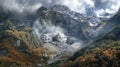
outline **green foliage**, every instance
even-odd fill
[[[86,47],[75,53],[75,55],[71,58],[69,59],[72,60],[73,60],[73,62],[78,64],[77,66],[73,65],[73,67],[120,67],[120,26],[118,25],[114,27],[113,27],[112,31],[108,33],[105,35],[103,35],[97,38],[96,39],[94,42],[87,47]]]
[[[0,67],[22,67],[22,65],[15,62],[11,62],[5,61],[1,59],[0,62]]]

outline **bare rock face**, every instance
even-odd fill
[[[47,62],[51,63],[56,62],[56,61],[66,59],[71,56],[78,50],[82,48],[81,44],[82,45],[85,42],[89,41],[89,39],[83,31],[82,24],[83,23],[79,20],[82,18],[85,18],[80,14],[76,14],[78,13],[73,12],[69,9],[68,8],[63,6],[58,5],[56,6],[48,9],[44,7],[42,7],[38,10],[37,14],[36,14],[38,18],[34,23],[32,28],[35,33],[40,41],[43,43],[44,48],[48,49],[49,51],[53,51],[54,53],[52,57],[55,57],[53,58],[49,58],[51,59]],[[77,19],[76,20],[75,16],[78,16],[76,17],[80,19]],[[72,42],[71,44],[70,41],[67,40],[71,40]],[[55,49],[56,50],[51,50],[51,49]],[[60,57],[65,57],[63,58]],[[57,9],[58,8],[60,9]],[[66,57],[67,56],[69,57]]]
[[[76,20],[73,18],[68,14],[65,14],[58,11],[60,10],[54,9],[59,7],[62,8],[64,7],[60,6],[56,7],[58,6],[56,6],[51,9],[43,10],[38,12],[39,16],[40,14],[39,19],[40,17],[39,21],[41,25],[46,25],[44,24],[49,25],[51,25],[60,27],[67,31],[67,34],[71,36],[76,37],[79,39],[86,40],[87,39],[83,33],[81,28],[82,26],[80,21],[78,20]],[[64,9],[68,11],[68,8],[66,8]],[[40,8],[41,9],[44,7]],[[79,35],[81,36],[78,36]]]
[[[93,17],[85,17],[82,15],[73,11],[72,11],[68,8],[64,6],[58,5],[55,6],[50,8],[46,8],[42,6],[36,13],[37,19],[33,24],[32,28],[34,32],[34,33],[43,44],[43,45],[46,49],[51,50],[50,46],[51,46],[55,49],[54,53],[56,56],[54,57],[58,59],[56,60],[59,60],[61,56],[62,57],[66,55],[67,57],[69,54],[69,57],[75,53],[73,52],[75,52],[80,49],[84,47],[85,46],[84,44],[88,43],[93,40],[95,36],[98,36],[99,33],[97,33],[97,32],[103,28],[104,24],[100,23],[100,18],[95,17],[91,16]],[[48,44],[49,44],[49,46],[45,45]],[[51,59],[52,61],[54,60],[52,59]],[[96,35],[94,34],[98,34],[97,35]]]
[[[24,15],[16,14],[10,12],[6,13],[0,11],[0,55],[3,60],[7,60],[5,58],[7,57],[10,61],[12,60],[16,62],[16,63],[21,62],[19,63],[28,62],[26,65],[30,65],[32,64],[40,66],[53,63],[60,60],[65,60],[72,56],[77,50],[79,50],[85,46],[93,40],[95,39],[95,35],[97,37],[100,33],[104,33],[110,27],[106,25],[111,23],[112,22],[116,22],[111,25],[115,25],[119,24],[120,10],[119,10],[117,14],[110,19],[110,23],[105,22],[106,23],[101,23],[101,19],[97,17],[93,16],[89,17],[85,17],[81,14],[70,10],[70,9],[65,6],[57,5],[53,6],[55,7],[46,8],[42,6],[43,7],[39,8],[37,12],[33,14]],[[118,37],[119,35],[119,33],[116,32]],[[118,31],[119,27],[118,29],[115,31]],[[120,37],[116,38],[119,39],[119,38]]]

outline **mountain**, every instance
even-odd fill
[[[48,50],[54,52],[54,57],[50,58],[51,59],[47,62],[50,64],[55,62],[59,60],[65,60],[67,58],[72,56],[77,50],[81,49],[92,42],[94,42],[94,39],[99,36],[107,33],[110,31],[107,31],[108,27],[107,28],[108,23],[107,21],[108,19],[103,20],[103,18],[96,17],[94,16],[84,17],[83,15],[76,12],[72,11],[68,8],[65,6],[57,5],[53,6],[55,7],[47,8],[43,6],[41,8],[40,7],[36,13],[37,20],[34,22],[32,28],[35,33],[38,37],[39,40],[43,43],[43,47]]]
[[[116,25],[120,23],[120,19],[119,21],[120,15],[120,8],[117,13],[115,13],[117,14],[113,16],[109,21],[110,22]]]
[[[54,49],[55,55],[57,56],[55,56],[56,58],[61,57],[65,55],[65,56],[69,56],[70,57],[79,47],[81,48],[83,48],[79,46],[84,42],[88,42],[89,38],[87,38],[87,37],[84,33],[81,27],[82,23],[77,19],[73,19],[75,18],[71,17],[71,15],[66,13],[68,11],[71,11],[69,9],[63,6],[55,6],[55,7],[48,9],[44,7],[41,7],[38,11],[36,15],[38,16],[38,18],[35,22],[32,28],[33,28],[33,29],[36,33],[39,38],[45,45],[42,46],[46,47],[49,50]],[[61,12],[55,8],[59,8],[57,7],[61,8],[63,8],[59,10],[67,10],[67,11]],[[51,48],[46,45],[52,46]],[[52,58],[52,62],[54,59],[55,58]]]
[[[105,26],[104,25],[104,23],[100,23],[105,21],[108,19],[104,20],[100,20],[103,18],[94,17],[96,16],[85,17],[81,14],[70,10],[70,9],[65,6],[59,5],[55,5],[55,6],[50,8],[46,8],[42,6],[37,12],[36,14],[38,18],[39,16],[39,22],[44,25],[46,25],[44,24],[49,25],[58,26],[64,29],[67,33],[64,34],[71,36],[72,37],[74,37],[81,40],[86,41],[87,41],[93,37],[95,36],[91,36],[97,31],[99,31],[99,27]],[[46,23],[43,23],[44,22]]]
[[[115,15],[109,19],[92,16],[86,17],[79,13],[75,12],[71,10],[65,6],[61,5],[55,5],[55,6],[48,8],[42,6],[34,13],[27,13],[23,14],[12,12],[9,11],[5,12],[1,10],[0,13],[0,63],[0,67],[18,66],[27,67],[27,66],[32,67],[42,66],[45,67],[49,66],[54,67],[58,66],[59,67],[71,67],[69,66],[77,67],[86,65],[91,66],[105,65],[109,67],[110,66],[114,65],[119,66],[119,61],[118,63],[119,57],[119,40],[120,40],[119,36],[120,32],[119,30],[120,28],[119,23],[120,11]]]
[[[41,63],[42,65],[47,64],[48,57],[49,59],[52,53],[50,51],[46,51],[46,49],[44,49],[36,35],[35,36],[32,32],[32,28],[29,27],[22,24],[16,25],[10,20],[8,18],[6,21],[1,20],[2,22],[0,24],[0,63],[1,61],[0,65],[1,67],[18,66],[26,67],[28,66],[32,67],[37,65],[37,64]]]
[[[85,40],[84,38],[86,38],[80,29],[81,29],[81,22],[77,20],[76,20],[73,18],[69,16],[71,15],[67,14],[61,13],[55,10],[51,10],[47,9],[48,10],[38,12],[40,15],[40,20],[41,24],[43,19],[47,24],[51,24],[55,26],[59,26],[63,28],[69,32],[67,33],[72,33],[68,35],[74,36],[79,38],[83,38],[82,39]],[[78,32],[81,36],[78,37]],[[76,31],[73,30],[76,29]],[[78,30],[79,28],[79,32]]]
[[[82,14],[72,11],[67,7],[62,5],[56,5],[50,8],[50,9],[61,13],[65,15],[69,15],[69,16],[82,22],[83,20],[84,22],[85,18]]]
[[[40,64],[38,65],[43,65],[47,64],[52,63],[61,59],[61,57],[65,57],[65,60],[67,57],[65,56],[69,56],[69,57],[80,47],[79,40],[87,41],[88,39],[82,31],[81,26],[81,22],[77,20],[76,20],[68,14],[64,14],[54,10],[52,8],[48,9],[44,7],[41,7],[36,14],[21,15],[16,13],[8,12],[7,13],[2,11],[0,13],[0,39],[1,49],[0,53],[1,59],[0,61],[4,63],[0,65],[4,65],[8,66],[7,63],[11,63],[9,64],[10,66],[14,65],[16,66],[23,65],[21,66],[25,65],[25,67],[31,65],[35,65]],[[49,39],[51,36],[52,40],[50,43]],[[46,35],[48,34],[52,34],[50,36]],[[80,36],[78,38],[78,34],[82,36]],[[38,18],[38,20],[34,20]],[[46,40],[47,38],[48,36],[48,40]],[[54,59],[52,58],[56,58],[56,60]],[[51,29],[51,30],[48,29],[52,28]],[[77,31],[74,30],[76,29]],[[68,38],[69,36],[69,40]],[[75,45],[77,46],[74,46]],[[24,63],[25,62],[27,63]],[[35,64],[32,64],[33,63]]]
[[[76,52],[71,58],[66,61],[63,62],[65,63],[62,63],[63,61],[62,62],[60,61],[53,64],[51,64],[51,66],[58,65],[60,67],[87,67],[85,66],[91,67],[89,66],[94,67],[113,67],[111,66],[119,67],[120,65],[120,61],[119,63],[120,57],[120,34],[119,36],[120,32],[120,26],[119,21],[120,15],[119,10],[117,14],[116,12],[116,15],[115,15],[108,20],[109,24],[110,23],[115,25],[111,26],[112,30],[111,28],[110,31],[107,33],[96,38],[95,39],[91,44],[84,48]]]

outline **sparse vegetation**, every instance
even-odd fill
[[[36,44],[33,43],[37,42],[33,40],[36,40],[34,36],[31,36],[30,32],[31,30],[31,28],[26,26],[25,25],[22,29],[18,30],[16,26],[14,24],[13,25],[9,19],[7,22],[3,22],[6,24],[2,26],[0,26],[1,29],[0,30],[1,31],[3,32],[0,32],[0,47],[1,45],[0,50],[3,50],[4,52],[3,47],[6,51],[7,52],[3,54],[5,55],[0,56],[0,67],[34,67],[38,64],[40,63],[43,64],[47,64],[47,62],[45,61],[47,61],[49,57],[52,53],[48,51],[45,50],[47,49],[43,49],[42,46],[36,47]],[[19,46],[17,46],[15,45],[18,40],[19,42]],[[43,55],[44,54],[48,55],[45,57]],[[44,57],[44,59],[45,60],[41,60],[43,57]],[[32,38],[32,42],[31,40]]]
[[[94,42],[90,45],[87,47],[86,47],[83,49],[75,53],[76,54],[64,63],[60,65],[59,64],[55,64],[61,67],[120,67],[120,41],[118,36],[120,33],[119,29],[120,30],[119,24],[118,26],[113,29],[115,30],[113,30],[107,34],[101,37],[96,39],[95,42]],[[93,47],[90,47],[91,46]],[[69,62],[70,61],[72,62]]]

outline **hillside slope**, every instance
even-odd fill
[[[76,52],[71,58],[66,61],[60,61],[50,65],[54,67],[56,66],[56,65],[60,67],[119,67],[120,65],[120,24],[119,20],[120,16],[119,11],[116,15],[111,18],[110,19],[108,22],[111,23],[112,26],[111,27],[109,30],[109,32],[107,34],[101,35],[96,38],[95,39],[93,42],[86,47]]]

